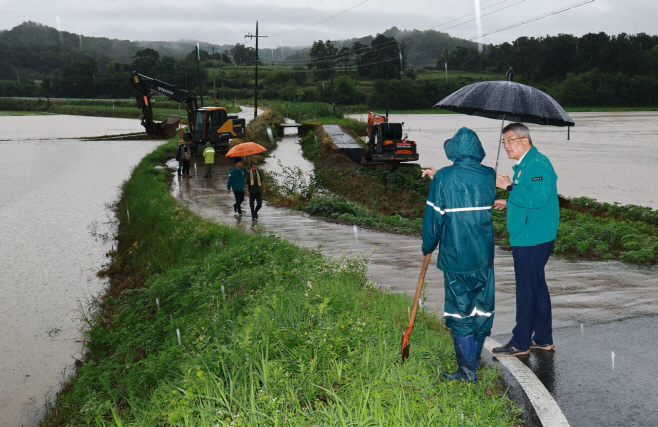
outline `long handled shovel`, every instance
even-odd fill
[[[414,299],[410,315],[409,323],[405,333],[403,334],[402,339],[401,362],[404,362],[409,356],[409,350],[410,344],[409,339],[414,326],[417,311],[419,304],[419,300],[422,290],[427,270],[431,257],[431,253],[424,256],[423,259],[420,274]]]

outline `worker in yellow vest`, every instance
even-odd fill
[[[213,166],[214,162],[215,150],[209,142],[207,142],[204,149],[203,154],[205,162],[205,171],[204,178],[211,178],[212,176]]]

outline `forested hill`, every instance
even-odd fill
[[[655,106],[658,101],[658,36],[643,33],[611,35],[601,32],[576,36],[565,34],[535,38],[525,37],[496,45],[485,45],[480,53],[475,43],[435,31],[401,30],[394,27],[379,34],[356,39],[327,41],[309,41],[310,48],[280,47],[274,50],[260,49],[259,60],[264,67],[259,83],[264,99],[294,101],[333,101],[326,89],[331,77],[341,77],[336,81],[339,104],[359,104],[381,106],[386,88],[385,78],[395,79],[390,93],[392,109],[423,108],[464,85],[479,80],[502,79],[509,66],[513,67],[517,81],[539,87],[567,106]],[[162,42],[143,42],[91,37],[60,31],[37,23],[26,22],[10,30],[0,31],[0,96],[107,98],[125,98],[133,95],[126,78],[135,70],[191,91],[200,87],[197,69],[201,71],[202,91],[227,99],[245,99],[253,96],[255,49],[244,44],[216,46],[202,41],[199,66],[194,41]]]
[[[35,22],[26,22],[11,29],[0,31],[0,80],[15,78],[17,72],[27,78],[38,78],[45,73],[71,65],[80,60],[85,60],[89,57],[95,58],[100,69],[105,69],[110,62],[129,63],[137,51],[146,48],[157,50],[162,56],[171,56],[180,60],[195,47],[196,42],[190,41],[167,42],[161,41],[134,41],[85,36],[55,29]],[[203,43],[201,47],[210,51],[209,43]],[[233,46],[215,46],[222,50],[231,48]]]
[[[35,22],[26,22],[11,29],[0,31],[0,80],[10,80],[16,78],[16,73],[26,79],[40,79],[46,74],[54,70],[72,66],[78,61],[85,61],[90,57],[95,59],[99,70],[105,70],[111,62],[123,64],[130,63],[137,52],[146,48],[151,48],[158,52],[160,57],[171,57],[179,61],[195,49],[196,41],[192,40],[171,41],[134,41],[85,36],[55,29]],[[396,38],[408,59],[405,64],[412,67],[432,66],[444,49],[451,51],[458,47],[473,48],[475,43],[451,37],[447,34],[434,31],[400,30],[394,27],[383,32],[384,36]],[[308,40],[308,47],[281,47],[274,49],[260,48],[260,56],[265,63],[270,63],[269,58],[276,58],[278,63],[290,63],[297,64],[301,60],[308,60],[308,52],[313,40]],[[356,42],[369,46],[375,36],[366,36],[361,38],[332,41],[337,46],[351,48]],[[214,45],[215,51],[224,52],[231,50],[235,45]],[[213,47],[210,43],[199,41],[201,49],[210,52]]]

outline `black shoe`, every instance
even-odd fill
[[[238,211],[236,206],[234,203],[233,207],[234,209],[234,213],[237,213]]]
[[[530,349],[525,350],[520,350],[516,348],[509,343],[501,347],[497,347],[492,350],[492,354],[498,357],[506,357],[526,355],[530,353]]]
[[[539,350],[549,351],[554,350],[555,346],[554,344],[540,344],[533,340],[531,340],[530,349],[541,349]]]

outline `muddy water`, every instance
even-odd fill
[[[658,177],[658,112],[616,112],[612,113],[571,113],[576,125],[571,130],[571,139],[567,140],[567,128],[529,125],[533,141],[540,151],[549,157],[559,177],[558,184],[559,193],[570,197],[587,196],[601,201],[646,206],[658,209],[658,186],[654,185]],[[393,122],[404,122],[409,138],[417,142],[421,166],[432,165],[438,168],[449,164],[442,147],[443,140],[450,138],[460,127],[469,127],[476,131],[480,138],[487,154],[483,163],[491,167],[495,166],[500,130],[500,121],[458,114],[428,115],[390,114],[389,119]],[[499,172],[511,175],[513,162],[508,159],[505,152],[501,150]],[[351,116],[363,121],[367,117],[363,115]]]
[[[71,116],[28,116],[22,117],[0,117],[0,180],[3,184],[0,193],[0,323],[0,426],[7,427],[36,425],[43,412],[44,402],[53,398],[61,383],[72,370],[75,358],[81,357],[82,340],[79,304],[86,306],[89,300],[101,292],[106,283],[95,275],[106,261],[105,255],[113,243],[101,237],[113,234],[112,215],[106,205],[116,200],[119,186],[129,175],[131,167],[160,142],[149,141],[86,142],[66,138],[136,132],[143,131],[138,120],[95,118]]]

